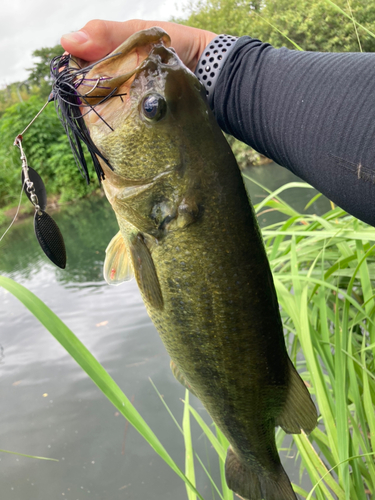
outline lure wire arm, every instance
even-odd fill
[[[14,145],[20,149],[21,154],[20,158],[22,163],[22,169],[24,176],[24,184],[26,185],[26,189],[30,195],[30,199],[35,208],[39,212],[40,210],[39,201],[35,191],[34,183],[30,179],[28,171],[28,167],[27,158],[22,146],[22,138],[23,140],[22,134],[19,134],[14,141]],[[33,119],[35,120],[37,116]],[[32,124],[30,122],[29,126]]]
[[[22,137],[28,129],[34,122],[44,110],[48,104],[49,103],[49,99],[43,106],[40,110],[31,121],[20,135],[22,141]],[[18,135],[17,137],[19,137]]]
[[[97,87],[101,80],[101,78],[99,77],[96,82],[95,84],[90,91],[89,91],[85,94],[83,95],[86,96],[87,96],[94,91]]]

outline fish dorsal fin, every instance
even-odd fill
[[[118,285],[133,278],[133,273],[125,242],[120,231],[113,237],[106,250],[106,256],[104,264],[103,273],[104,277],[108,284],[113,285]]]
[[[307,435],[317,426],[317,411],[306,386],[293,365],[290,359],[288,359],[289,369],[289,377],[288,392],[284,407],[281,413],[277,418],[275,424],[283,428],[286,433],[293,434],[300,433],[302,428]]]
[[[140,290],[148,304],[158,309],[163,309],[163,299],[158,278],[153,260],[150,251],[147,246],[143,234],[139,233],[131,238],[129,247],[135,276]]]

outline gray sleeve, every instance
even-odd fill
[[[224,65],[209,102],[222,129],[288,169],[312,185],[347,212],[375,226],[375,53],[314,53],[275,48],[250,37],[242,37],[237,42]]]

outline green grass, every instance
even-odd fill
[[[339,208],[333,208],[322,216],[313,215],[310,203],[307,212],[301,213],[282,200],[280,194],[290,188],[309,189],[305,183],[290,183],[267,196],[255,209],[257,213],[267,210],[275,210],[284,215],[285,220],[264,228],[263,235],[273,274],[290,354],[299,371],[309,388],[319,410],[319,425],[308,437],[304,434],[293,436],[292,448],[297,450],[301,471],[308,471],[313,487],[311,491],[306,491],[296,484],[295,489],[302,497],[323,500],[367,500],[375,494],[375,415],[374,410],[375,388],[374,362],[375,342],[375,298],[374,291],[375,269],[375,229],[349,216]],[[212,483],[212,495],[223,500],[233,500],[233,493],[227,488],[224,477],[224,463],[228,444],[220,430],[207,424],[190,404],[186,392],[182,425],[174,419],[182,434],[181,445],[186,449],[185,474],[178,468],[156,436],[128,399],[103,368],[59,318],[28,290],[8,278],[0,277],[0,284],[17,297],[55,337],[86,372],[117,409],[138,431],[186,484],[188,500],[203,499],[195,488],[195,467],[203,467]],[[207,464],[194,451],[190,419],[195,420],[217,454],[221,476],[221,484],[214,484],[209,471],[211,464]],[[276,435],[279,448],[285,448],[283,431],[278,429]]]
[[[329,499],[365,499],[374,494],[375,484],[373,452],[375,443],[374,406],[375,387],[374,366],[374,327],[375,229],[347,215],[337,207],[320,217],[313,214],[296,213],[289,205],[285,204],[275,192],[255,208],[257,212],[268,207],[290,215],[287,220],[265,228],[263,234],[274,277],[291,354],[316,401],[320,412],[319,427],[309,436],[294,436],[294,443],[300,453],[303,465],[315,485],[314,494],[316,498]],[[290,183],[281,189],[296,187],[296,183]],[[303,353],[303,362],[297,355]]]

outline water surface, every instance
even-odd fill
[[[186,498],[184,484],[113,407],[76,363],[34,317],[10,294],[0,287],[0,399],[1,403],[0,448],[21,453],[58,459],[60,462],[50,462],[0,453],[1,498],[5,500],[48,500],[60,498],[75,500],[91,499],[96,500],[178,500]],[[0,246],[0,273],[24,285],[48,305],[68,326],[103,365],[136,407],[180,467],[184,469],[184,449],[182,437],[155,392],[149,380],[153,380],[179,422],[182,418],[184,390],[175,380],[169,369],[169,358],[147,314],[134,280],[117,287],[109,287],[102,279],[102,266],[107,245],[118,229],[113,212],[105,199],[96,198],[82,201],[65,207],[53,215],[64,236],[68,257],[67,270],[57,269],[45,258],[34,237],[32,219],[25,220],[13,227]],[[284,169],[275,165],[266,165],[245,172],[272,190],[297,178]],[[217,457],[194,424],[194,447],[207,465],[219,485]],[[317,193],[312,190],[293,190],[288,193],[288,202],[300,210]],[[201,468],[196,465],[198,489],[206,499],[214,499],[210,484]],[[283,463],[291,479],[299,483],[299,473],[292,454],[283,453]],[[266,194],[253,184],[246,181],[254,204],[260,201]],[[260,216],[261,226],[275,221],[276,214],[268,212]],[[313,208],[320,212],[330,209],[327,200],[321,199]],[[210,421],[199,401],[191,396],[194,405],[206,421]]]

